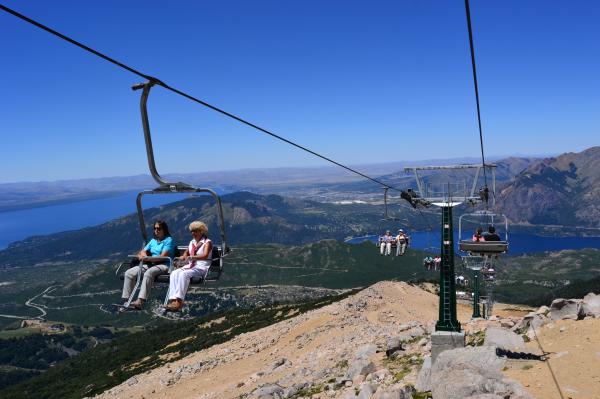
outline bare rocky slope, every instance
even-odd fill
[[[430,359],[430,334],[437,315],[438,298],[428,286],[417,287],[401,282],[380,282],[344,300],[253,332],[240,335],[230,341],[193,354],[170,364],[131,378],[99,396],[105,398],[358,398],[365,399],[424,398],[432,394],[434,398],[561,398],[557,386],[553,381],[552,372],[565,398],[595,398],[600,389],[600,339],[596,332],[600,324],[600,296],[588,296],[585,301],[555,301],[550,308],[544,307],[536,310],[497,304],[492,319],[470,321],[470,306],[459,303],[459,317],[467,334],[468,348],[443,352],[432,369]],[[497,348],[546,356],[547,360],[510,360],[498,355]]]
[[[497,198],[498,208],[514,222],[526,224],[559,225],[589,227],[597,227],[600,222],[600,147],[593,147],[579,153],[566,153],[556,157],[546,158],[534,163],[515,177],[513,181],[502,189]]]

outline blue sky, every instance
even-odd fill
[[[480,155],[464,6],[462,0],[444,1],[179,1],[23,1],[1,0],[3,4],[180,89],[341,162],[356,164]],[[0,134],[4,148],[0,182],[52,180],[148,173],[139,114],[139,93],[129,89],[141,79],[0,11]],[[542,154],[578,151],[598,144],[600,117],[600,3],[592,1],[471,1],[486,151],[487,155]],[[160,173],[289,166],[326,165],[322,161],[157,87],[150,98],[150,115]]]

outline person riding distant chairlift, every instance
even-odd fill
[[[394,237],[391,234],[389,230],[388,229],[384,235],[384,236],[380,237],[380,255],[384,255],[389,256],[391,253],[391,246],[394,241]]]
[[[396,256],[403,256],[406,250],[406,248],[408,244],[408,236],[404,233],[403,229],[399,229],[398,231],[398,235],[396,237],[396,244],[397,242],[396,251]]]
[[[192,234],[192,239],[183,255],[178,258],[178,260],[187,262],[186,264],[172,272],[170,277],[169,298],[169,302],[165,308],[170,311],[177,311],[181,310],[190,282],[193,277],[200,277],[205,276],[212,263],[212,250],[213,246],[211,240],[207,237],[208,229],[205,223],[198,221],[194,221],[189,226],[190,233]]]
[[[434,261],[432,257],[430,256],[426,256],[423,261],[423,264],[426,269],[429,270],[433,267]]]
[[[492,225],[491,224],[488,228],[488,232],[482,237],[484,237],[484,241],[501,241],[501,240],[500,236],[496,233],[495,227]]]
[[[477,227],[477,228],[472,238],[472,241],[475,242],[482,242],[484,241],[484,237],[482,233],[483,230],[482,227]]]
[[[147,299],[154,282],[155,278],[159,275],[168,273],[169,268],[164,259],[153,259],[153,257],[165,257],[174,258],[176,251],[176,245],[170,234],[166,222],[162,220],[156,220],[154,223],[154,237],[138,254],[139,261],[146,256],[143,265],[130,268],[125,272],[122,296],[122,299],[127,302],[134,287],[140,267],[143,267],[143,278],[137,300],[131,303],[129,307],[133,309],[141,310],[144,303]]]
[[[434,270],[439,270],[441,263],[441,257],[439,255],[435,255],[437,256],[434,259]]]

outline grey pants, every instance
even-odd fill
[[[398,242],[397,244],[396,251],[396,256],[399,256],[404,255],[406,248],[407,245],[406,242],[402,243]]]
[[[168,273],[169,267],[163,264],[157,265],[150,267],[144,264],[143,266],[143,276],[140,291],[138,297],[145,300],[147,298],[155,278],[159,275]],[[125,299],[129,298],[137,280],[137,277],[140,266],[136,266],[129,269],[125,272],[122,298]]]

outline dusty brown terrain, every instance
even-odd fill
[[[549,354],[549,362],[523,361],[512,361],[508,363],[508,369],[505,374],[521,383],[534,397],[542,399],[560,399],[561,397],[552,376],[553,372],[564,398],[581,399],[600,399],[600,318],[583,320],[561,320],[541,327],[537,333],[538,339],[544,351]],[[535,339],[527,344],[527,349],[533,353],[542,354],[538,343]]]
[[[133,378],[99,396],[103,398],[238,398],[253,393],[259,387],[271,384],[305,380],[316,381],[343,373],[358,347],[374,343],[381,350],[373,356],[378,371],[373,374],[390,383],[415,383],[419,366],[399,377],[385,359],[386,338],[410,328],[429,330],[437,318],[438,297],[429,292],[402,282],[380,282],[342,301],[250,333],[243,334],[226,343],[198,352],[178,361]],[[579,321],[560,321],[543,327],[539,333],[541,343],[545,350],[553,353],[549,362],[563,388],[564,398],[600,398],[600,336],[597,332],[600,319]],[[559,397],[546,363],[530,361],[510,361],[505,371],[507,376],[521,382],[534,397],[542,399]],[[318,390],[309,394],[314,398],[344,398],[354,394],[358,381],[352,386],[350,382],[336,390]],[[495,306],[494,313],[504,317],[519,318],[530,309],[499,304]],[[420,356],[428,353],[428,332],[414,342],[406,353]],[[472,310],[468,304],[458,304],[459,319],[468,331],[474,327],[468,323]],[[539,353],[536,342],[529,342],[528,347]]]

